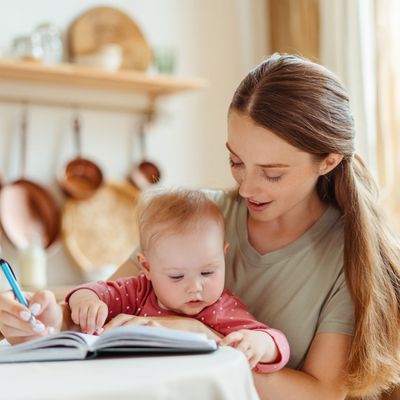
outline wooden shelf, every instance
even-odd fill
[[[207,87],[207,81],[200,79],[187,79],[164,75],[152,75],[140,72],[127,70],[123,70],[112,72],[107,71],[97,68],[69,64],[47,65],[35,62],[25,61],[0,59],[0,80],[37,83],[37,84],[64,85],[85,88],[108,90],[142,93],[148,94],[152,97],[157,97],[163,95],[170,95],[184,91]]]

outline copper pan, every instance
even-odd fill
[[[142,159],[142,160],[138,165],[134,165],[131,170],[128,176],[128,180],[139,190],[143,190],[156,183],[160,180],[161,174],[159,168],[152,162],[146,159],[146,137],[145,139],[146,131],[145,133],[147,121],[142,121],[139,128],[139,141]]]
[[[0,217],[4,232],[12,244],[18,249],[22,249],[34,244],[36,244],[39,239],[44,248],[49,248],[59,237],[61,225],[61,215],[60,210],[55,200],[51,194],[39,184],[25,178],[26,172],[27,142],[27,113],[24,109],[21,121],[21,178],[14,181],[3,186],[0,192]]]
[[[81,125],[79,116],[75,115],[73,122],[75,144],[77,153],[77,157],[68,162],[59,176],[58,181],[60,187],[67,196],[79,199],[85,199],[91,197],[99,188],[103,182],[103,175],[101,170],[94,162],[81,157]]]

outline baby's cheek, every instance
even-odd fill
[[[223,291],[224,287],[223,280],[216,280],[216,281],[211,284],[213,285],[210,285],[210,292],[215,302],[216,301],[217,301],[221,295]]]

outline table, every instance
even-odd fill
[[[254,386],[251,372],[246,359],[242,353],[230,347],[222,347],[213,353],[194,355],[107,358],[78,361],[44,362],[9,364],[0,364],[0,398],[6,400],[90,400],[118,399],[153,400],[255,400],[259,399]]]

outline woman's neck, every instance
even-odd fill
[[[265,254],[280,249],[293,242],[304,234],[324,213],[328,206],[317,197],[298,205],[281,216],[273,220],[267,221],[260,221],[256,220],[249,215],[247,224],[248,228],[248,239],[253,248],[260,254]]]

